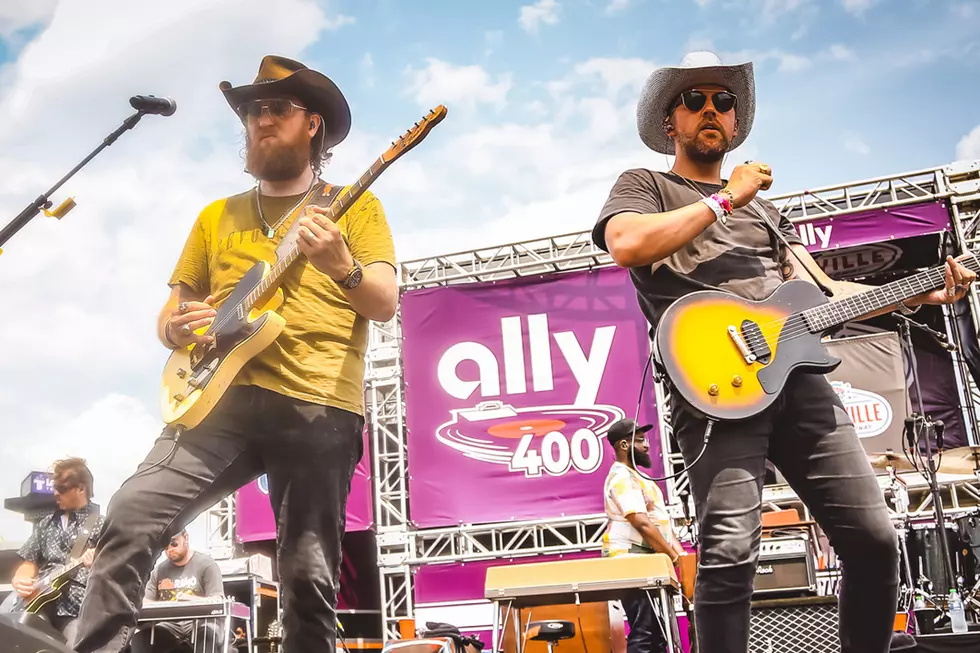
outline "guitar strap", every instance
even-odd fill
[[[780,230],[773,224],[769,215],[758,203],[756,199],[752,199],[747,206],[761,218],[770,233],[770,239],[773,246],[774,254],[774,259],[779,263],[779,254],[774,237],[786,248],[787,254],[793,256],[803,269],[816,281],[818,286],[829,296],[833,296],[819,281],[817,276],[807,266],[793,250],[790,244]]]
[[[298,236],[298,218],[305,210],[306,206],[311,205],[327,208],[332,204],[342,187],[329,184],[325,184],[322,190],[313,194],[298,210],[289,229],[276,248],[276,254],[277,260],[281,260],[294,245]]]
[[[85,520],[76,536],[70,553],[69,560],[78,559],[83,553],[91,537],[92,532],[99,518],[99,509],[94,507],[93,511]]]

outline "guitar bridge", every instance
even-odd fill
[[[772,352],[758,324],[750,320],[746,320],[741,323],[740,328],[729,326],[728,331],[729,335],[747,364],[758,362],[765,364],[771,360]]]
[[[729,335],[736,347],[745,360],[748,365],[756,361],[757,357],[752,353],[739,331],[735,326],[730,325],[728,328]]]

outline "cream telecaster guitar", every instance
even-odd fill
[[[294,243],[274,264],[263,262],[256,263],[237,284],[234,290],[217,308],[217,313],[211,325],[197,332],[215,337],[212,343],[173,350],[164,370],[162,388],[162,409],[164,422],[190,429],[203,420],[231,384],[242,367],[277,338],[285,326],[285,320],[275,311],[283,304],[283,294],[279,286],[284,273],[303,255]],[[431,111],[390,146],[348,190],[335,199],[328,209],[328,216],[336,222],[385,169],[423,140],[432,129],[443,120],[447,113],[446,107],[441,105]]]

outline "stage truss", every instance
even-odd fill
[[[411,522],[408,494],[406,430],[402,380],[399,316],[388,323],[371,325],[366,381],[368,419],[373,439],[375,514],[385,640],[399,637],[399,621],[414,616],[412,572],[418,565],[506,558],[538,554],[554,554],[600,548],[605,519],[601,514],[556,519],[418,530]],[[929,201],[949,201],[956,245],[961,253],[980,250],[980,161],[970,161],[769,198],[792,222]],[[590,232],[581,232],[401,263],[400,290],[498,280],[610,266],[611,258],[592,243]],[[976,422],[980,393],[961,363],[957,374],[963,400],[969,440],[977,444]],[[944,495],[954,510],[980,504],[980,483],[970,477],[944,484]],[[683,466],[679,455],[668,446],[670,429],[665,388],[657,384],[656,393],[666,467],[676,472]],[[677,498],[686,488],[688,479],[681,476],[668,484],[668,500],[676,517],[682,512]],[[911,514],[922,517],[932,512],[930,496],[909,492]],[[969,294],[975,327],[979,328],[980,303],[975,292]],[[782,504],[799,503],[795,496],[786,495],[772,500]]]

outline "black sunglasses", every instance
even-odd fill
[[[64,494],[77,487],[77,484],[69,483],[59,483],[52,486],[56,493],[60,494]]]
[[[726,113],[732,110],[736,106],[737,98],[734,94],[727,91],[712,92],[708,92],[697,90],[691,90],[681,93],[680,97],[674,108],[682,103],[689,111],[698,112],[704,107],[710,95],[712,104],[719,113]]]
[[[283,99],[259,99],[245,102],[237,106],[237,112],[241,119],[260,117],[263,111],[267,109],[272,117],[276,119],[282,119],[288,117],[293,111],[297,109],[306,111],[306,107],[296,104],[289,100]]]

